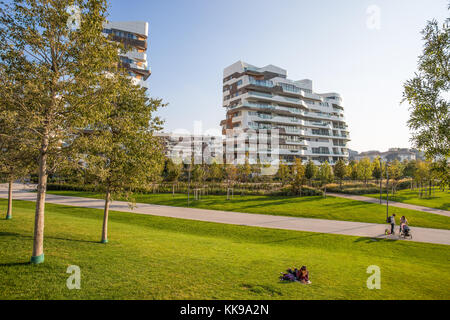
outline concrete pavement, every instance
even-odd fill
[[[397,207],[407,209],[425,212],[450,217],[450,211],[432,208],[415,205],[404,203],[397,202],[393,201],[389,201],[389,206]],[[330,196],[343,198],[353,200],[366,202],[371,203],[380,204],[379,199],[368,197],[356,195],[343,194],[335,193],[326,193]],[[382,204],[386,206],[386,201],[382,199]]]
[[[114,201],[109,208],[113,211],[125,212],[191,220],[228,224],[290,230],[355,236],[375,238],[387,238],[395,240],[399,238],[395,236],[384,236],[385,229],[389,227],[385,224],[378,224],[342,221],[316,219],[288,217],[210,210],[163,206],[147,204],[137,204],[136,208],[132,209],[127,202],[118,201]],[[413,241],[418,242],[441,244],[450,245],[450,230],[433,229],[412,227]],[[104,205],[104,200],[98,199],[74,197],[62,196],[47,194],[46,203],[62,205],[98,209],[103,209]],[[36,201],[36,194],[31,192],[21,190],[14,192],[14,200]],[[0,198],[7,198],[7,191],[0,189]]]

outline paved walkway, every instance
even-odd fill
[[[420,206],[405,203],[390,201],[389,199],[389,206],[397,207],[407,209],[425,212],[450,217],[450,211],[432,208]],[[330,196],[343,198],[360,201],[371,203],[380,204],[379,198],[374,198],[356,195],[343,194],[335,193],[326,193]],[[382,199],[382,204],[386,206],[386,201]]]
[[[237,225],[312,232],[355,236],[377,238],[387,238],[384,234],[387,225],[355,222],[313,219],[265,215],[209,210],[190,208],[173,207],[145,204],[137,204],[137,208],[131,209],[127,202],[115,201],[111,205],[110,209],[115,211],[175,218],[219,223]],[[411,227],[415,242],[432,243],[450,245],[450,230],[430,229],[425,228]],[[104,201],[99,199],[59,196],[47,194],[46,202],[54,204],[99,209],[103,209],[104,205]],[[37,194],[21,190],[14,193],[14,200],[35,201]],[[7,191],[0,189],[0,198],[7,198]],[[395,239],[399,239],[394,236],[388,238]]]

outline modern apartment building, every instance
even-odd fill
[[[223,107],[227,110],[226,119],[221,122],[223,133],[231,137],[233,132],[259,131],[264,128],[269,132],[274,129],[279,129],[279,148],[270,152],[278,152],[280,161],[289,164],[294,163],[296,158],[300,158],[305,161],[311,159],[317,164],[327,161],[332,164],[341,158],[347,160],[348,156],[347,143],[350,141],[348,127],[345,121],[342,99],[338,93],[317,93],[313,91],[312,81],[307,79],[296,81],[287,79],[287,71],[274,65],[269,65],[261,68],[239,61],[224,69],[223,82]],[[246,148],[240,152],[249,151],[247,140]]]
[[[125,48],[125,52],[121,52],[119,56],[122,64],[128,71],[129,74],[135,84],[147,88],[147,86],[145,82],[151,74],[151,70],[148,65],[147,54],[148,45],[149,25],[147,22],[109,22],[104,25],[104,33],[110,36],[111,40],[119,42],[123,44]]]

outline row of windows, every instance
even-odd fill
[[[240,94],[241,93],[237,92],[226,96],[224,96],[224,101],[231,99],[240,95]]]
[[[309,148],[295,145],[280,145],[280,149],[289,150],[306,150],[304,151],[309,150],[307,149]]]
[[[312,153],[317,154],[329,154],[330,152],[328,147],[319,147],[317,148],[312,148]]]
[[[129,32],[116,30],[108,29],[103,29],[103,33],[108,34],[112,34],[112,35],[124,38],[133,39],[137,40],[139,38],[134,34]]]
[[[283,91],[293,92],[294,93],[298,93],[301,91],[312,94],[312,89],[300,88],[294,85],[283,83],[278,83],[283,89]]]
[[[230,90],[231,86],[232,85],[225,85],[223,88],[223,92],[224,92],[228,90]],[[243,83],[242,79],[241,81],[240,79],[236,84],[237,87],[241,86]]]
[[[324,135],[329,136],[330,134],[329,130],[323,129],[312,129],[312,133],[316,135]]]

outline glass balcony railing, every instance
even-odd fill
[[[249,95],[259,96],[261,97],[272,98],[272,95],[271,94],[258,92],[252,91],[247,92],[249,93]]]
[[[274,85],[272,81],[268,80],[256,80],[252,78],[249,78],[249,80],[250,84],[258,86],[267,87],[271,88],[275,86]]]

